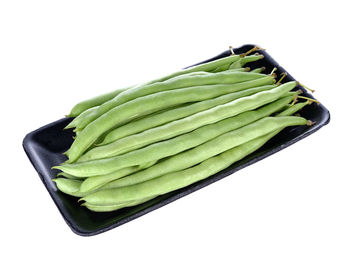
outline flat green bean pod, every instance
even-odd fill
[[[213,124],[207,125],[199,128],[189,133],[178,136],[171,139],[153,144],[139,150],[135,153],[138,157],[143,156],[148,156],[153,153],[157,153],[157,157],[162,158],[176,154],[197,146],[223,134],[241,127],[262,118],[272,114],[280,109],[294,98],[294,96],[287,96],[254,111],[249,111]],[[162,161],[154,168],[150,168],[147,170],[142,171],[126,178],[120,179],[119,185],[126,183],[128,185],[138,183],[150,178],[156,177],[157,168],[162,166]],[[96,177],[87,178],[83,183],[87,186],[83,187],[79,190],[82,192],[92,191],[118,178],[113,179],[113,173]]]
[[[93,107],[88,108],[83,111],[80,112],[79,115],[76,115],[74,120],[68,124],[65,128],[66,129],[73,128],[77,128],[73,131],[80,131],[86,126],[88,122],[86,121],[91,121],[95,119],[94,116],[99,109],[100,105],[103,103],[108,104],[106,105],[110,104],[109,101],[113,100],[114,97]],[[188,76],[203,76],[209,73],[201,71],[199,72],[192,72],[178,76],[178,78]],[[127,89],[134,88],[132,87],[128,87],[130,88],[123,89],[119,89],[119,92],[116,96],[122,92],[123,91]],[[82,104],[83,105],[87,105],[84,103],[79,103],[78,105]],[[134,86],[135,88],[139,86],[141,85],[138,85],[138,86]],[[70,117],[70,115],[67,116]],[[145,85],[147,84],[142,84]]]
[[[259,67],[261,68],[256,68],[250,71],[256,73],[261,73],[267,69],[264,67]]]
[[[69,179],[60,177],[58,178],[52,179],[56,184],[57,188],[64,193],[69,195],[77,197],[81,197],[86,195],[86,193],[80,193],[79,190],[82,182],[81,180]]]
[[[99,188],[100,187],[114,180],[122,178],[133,173],[152,166],[158,161],[156,159],[155,161],[151,161],[144,164],[140,166],[133,166],[124,168],[111,173],[110,174],[97,176],[90,177],[84,180],[81,184],[79,191],[81,193],[86,193]]]
[[[122,187],[132,185],[139,183],[158,177],[159,175],[173,172],[171,168],[167,167],[169,166],[167,160],[162,160],[164,161],[160,163],[155,166],[131,175],[125,178],[116,180],[109,183],[103,186],[102,185],[102,189],[106,189]],[[292,115],[296,112],[303,108],[305,105],[305,103],[299,103],[297,108],[289,108],[288,111],[284,111],[278,114],[277,116],[285,116]],[[276,103],[272,103],[269,105],[276,104],[276,108],[277,106],[277,102]],[[283,99],[280,99],[279,102],[281,103]],[[246,114],[242,114],[240,115],[244,115]],[[270,110],[273,111],[273,109]],[[280,131],[279,129],[278,132]],[[170,159],[172,158],[167,158]]]
[[[287,120],[289,119],[281,120],[271,120],[272,117],[266,117],[256,122],[234,130],[221,135],[189,150],[172,156],[160,162],[149,168],[131,175],[125,178],[114,181],[110,183],[112,185],[107,184],[108,187],[118,187],[132,185],[155,178],[164,174],[181,170],[199,163],[210,157],[234,147],[261,135],[261,133],[271,130],[280,126],[275,123],[280,121],[285,122],[295,122],[298,124],[291,124],[294,125],[306,124],[306,120]],[[262,123],[266,122],[266,126],[271,125],[271,128],[266,128]],[[227,143],[227,146],[220,145],[221,141],[223,143]],[[229,139],[229,137],[236,137],[236,139]],[[300,118],[298,117],[287,117],[290,118]],[[248,130],[252,131],[247,132]],[[245,135],[241,134],[245,133]]]
[[[165,124],[172,121],[177,120],[216,106],[227,103],[242,96],[249,95],[249,90],[247,91],[235,92],[223,95],[216,98],[205,100],[181,107],[172,109],[158,114],[154,114],[147,116],[143,118],[126,124],[122,126],[118,127],[107,134],[104,139],[100,145],[104,145],[115,141],[124,137],[138,133],[146,130],[152,128]],[[256,80],[244,82],[235,85],[237,88],[237,90],[243,89],[247,89],[251,88],[252,94],[255,93],[256,87],[267,85],[272,83],[275,81],[269,77],[265,77]]]
[[[103,159],[72,164],[64,164],[55,168],[59,169],[67,173],[77,176],[91,176],[107,174],[116,170],[127,167],[139,164],[143,164],[149,161],[157,160],[159,159],[157,153],[151,153],[146,157],[142,157],[139,153],[137,149],[135,151],[119,156]],[[256,130],[256,126],[261,126],[260,123],[264,122],[272,128],[277,125],[273,120],[269,120],[269,116],[263,121],[259,121],[236,130],[234,134],[241,132],[244,128],[248,127],[252,132],[244,132],[245,134],[250,135],[256,135],[253,133],[259,133],[267,128],[263,127],[260,131]],[[222,137],[233,137],[233,135],[226,133],[206,143],[201,145],[202,146],[215,140],[219,142],[215,142],[215,144],[220,146],[220,140],[224,142],[228,139],[222,139]],[[237,137],[232,140],[232,143],[236,144],[240,141],[245,140],[248,136],[242,139],[239,134]],[[274,117],[277,118],[283,119],[294,118],[299,118],[297,117]],[[209,152],[205,150],[200,150],[205,153],[209,154]],[[199,159],[201,156],[201,154],[195,154]],[[247,126],[253,126],[251,128]],[[199,148],[197,147],[191,150]]]
[[[114,156],[128,152],[142,147],[159,141],[168,139],[176,136],[193,130],[202,125],[201,122],[197,127],[196,123],[187,123],[187,126],[180,126],[184,121],[180,119],[174,119],[173,123],[168,123],[164,125],[152,128],[139,133],[131,135],[110,143],[105,145],[95,147],[88,151],[77,160],[80,162]],[[272,89],[277,86],[270,85],[266,85],[268,86],[263,86],[249,89],[242,91],[234,93],[233,97],[231,101],[225,103],[229,103],[237,99],[252,95],[258,93],[262,91],[266,91]],[[188,115],[184,118],[191,117],[191,115]],[[107,136],[113,132],[110,132],[106,137],[108,141]]]
[[[68,117],[76,117],[88,109],[101,105],[101,104],[112,99],[119,94],[129,88],[122,88],[124,89],[119,89],[100,95],[83,101],[75,105],[67,116]]]
[[[292,106],[290,106],[281,112],[276,115],[277,116],[286,116],[291,115],[296,112],[300,110],[307,105],[311,104],[313,102],[308,101],[304,101],[306,102],[303,102],[296,104]]]
[[[180,76],[161,82],[152,83],[150,84],[137,86],[127,90],[119,94],[113,99],[108,101],[101,105],[95,110],[89,114],[89,117],[87,117],[78,124],[77,125],[80,129],[84,128],[91,122],[107,112],[120,105],[134,99],[152,94],[163,91],[193,86],[216,84],[231,83],[236,83],[256,79],[260,77],[258,73],[240,72],[229,72],[209,73],[203,76],[191,75]]]
[[[83,203],[82,206],[84,206],[90,210],[94,211],[95,212],[108,212],[117,210],[122,208],[129,207],[141,204],[154,198],[156,197],[154,195],[153,197],[141,198],[143,199],[126,202],[119,204],[104,206],[106,205],[96,205],[88,203]]]
[[[223,119],[222,123],[217,122],[207,125],[194,127],[195,123],[189,123],[187,128],[183,126],[180,131],[175,131],[175,126],[171,126],[171,123],[148,130],[138,134],[127,137],[106,145],[95,147],[82,156],[78,161],[79,162],[111,157],[126,153],[135,150],[143,150],[142,147],[149,146],[146,148],[156,148],[167,143],[166,139],[172,139],[169,147],[165,147],[168,153],[172,148],[184,148],[185,139],[193,140],[191,135],[194,135],[193,138],[197,138],[193,142],[199,141],[204,138],[204,134],[209,127],[214,132],[208,136],[220,134],[221,130],[225,130],[232,127],[238,126],[241,124],[247,124],[256,117],[260,118],[266,116],[265,113],[269,113],[270,109],[267,107],[262,109],[262,111],[243,113],[233,117],[227,121]],[[268,90],[267,85],[266,88],[262,86],[260,91]],[[293,98],[293,96],[286,99],[289,103]],[[177,135],[181,140],[175,142]],[[181,119],[174,123],[175,125],[181,122]],[[155,146],[151,145],[149,144],[155,144]],[[234,121],[240,121],[237,123]],[[157,142],[161,142],[158,145]],[[268,88],[272,89],[273,87]],[[158,152],[160,155],[159,149]],[[197,134],[198,129],[198,136]]]
[[[232,69],[241,68],[246,64],[250,62],[258,61],[259,60],[263,58],[264,58],[264,56],[260,54],[254,54],[256,55],[252,55],[243,57],[236,61],[232,63],[229,67],[229,69]]]
[[[296,86],[296,82],[289,82],[268,91],[264,91],[251,96],[245,97],[226,104],[221,105],[211,109],[193,115],[184,119],[183,119],[169,123],[171,125],[164,126],[163,130],[165,134],[174,130],[178,132],[185,127],[194,126],[191,128],[197,128],[201,126],[219,121],[229,117],[237,115],[246,111],[251,110],[276,100],[281,97]],[[94,163],[89,163],[89,161],[75,164],[64,164],[60,166],[53,167],[61,170],[76,176],[90,176],[106,174],[118,170],[104,166],[103,167],[104,159],[97,161],[103,165],[96,167]],[[87,172],[83,167],[87,167]]]
[[[185,187],[198,181],[206,178],[226,168],[232,164],[258,149],[281,129],[294,123],[286,123],[280,122],[281,126],[277,129],[273,130],[266,134],[261,135],[250,140],[234,148],[230,148],[225,151],[220,153],[216,156],[210,158],[196,166],[184,170],[163,175],[157,178],[134,185],[113,189],[101,190],[83,197],[82,200],[90,204],[109,205],[113,205],[128,201],[136,200],[147,197],[157,196]],[[280,119],[290,118],[294,119],[299,117],[277,117]]]
[[[81,121],[89,117],[91,113],[97,110],[99,106],[95,106],[90,108],[82,112],[69,123],[64,129],[74,128],[78,126],[79,123],[81,123]],[[76,131],[75,129],[74,131]]]
[[[231,64],[241,58],[238,54],[233,56],[229,56],[209,62],[187,68],[154,80],[144,83],[144,85],[167,80],[172,78],[178,76],[189,73],[203,71],[207,72],[212,70],[223,65]],[[112,99],[119,94],[124,91],[133,87],[140,86],[136,85],[130,87],[119,89],[109,92],[103,94],[83,101],[75,105],[72,109],[68,117],[76,117],[86,110],[96,106],[98,106]]]
[[[290,90],[294,88],[296,83],[291,82],[269,90],[260,92],[253,95],[240,98],[228,103],[220,105],[215,107],[192,115],[185,118],[173,121],[164,125],[147,130],[138,134],[123,138],[115,142],[105,145],[93,148],[80,158],[79,162],[113,156],[119,153],[124,153],[156,142],[161,141],[186,133],[202,126],[216,122],[241,113],[250,110],[254,109],[263,105],[274,101],[281,97]]]
[[[76,177],[72,175],[68,174],[64,172],[59,172],[57,175],[57,177],[64,177],[68,179],[79,180],[77,179],[81,180],[85,178],[80,177]]]
[[[208,72],[213,70],[222,65],[232,64],[234,62],[242,58],[238,55],[231,55],[233,56],[229,56],[212,61],[204,63],[199,64],[182,70],[176,72],[149,82],[148,83],[162,82],[181,75],[194,72],[203,71]]]
[[[165,91],[142,97],[136,99],[116,107],[109,111],[92,122],[83,130],[77,136],[71,147],[66,153],[69,159],[69,162],[74,162],[97,140],[100,135],[107,131],[124,122],[139,116],[149,114],[173,105],[194,101],[196,101],[190,98],[193,97],[193,94],[180,93],[178,88],[177,90]],[[254,73],[247,73],[235,72],[222,77],[220,81],[221,85],[227,84],[234,81],[238,82],[242,82],[265,77],[266,75]],[[197,100],[202,100],[206,98],[199,98],[201,93],[196,93]],[[181,92],[186,91],[184,87]],[[213,86],[221,86],[219,84]]]
[[[107,189],[120,187],[137,184],[138,183],[143,182],[156,177],[157,175],[156,170],[153,170],[155,174],[152,176],[152,169],[147,169],[149,170],[138,172],[140,173],[133,174],[127,177],[113,181],[99,188],[100,189]],[[55,181],[57,186],[59,190],[67,194],[74,196],[82,197],[92,192],[80,192],[80,188],[83,181],[70,180],[65,178],[57,178],[53,181]],[[306,102],[300,103],[288,108],[288,111],[284,111],[278,114],[278,116],[291,115],[303,108],[306,105],[312,103],[307,101]],[[278,108],[277,102],[281,103],[285,99],[281,99],[273,103],[269,104],[270,106],[275,105],[275,109]],[[260,108],[261,112],[263,108],[267,108],[268,106]],[[61,173],[57,175],[66,175],[65,173]],[[270,111],[273,111],[272,107]],[[154,160],[152,164],[155,164]],[[87,178],[90,179],[95,179],[93,178]],[[148,165],[148,167],[152,165]],[[112,207],[108,207],[109,209]],[[89,209],[93,210],[92,208]]]

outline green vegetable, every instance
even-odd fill
[[[201,127],[193,131],[170,139],[166,141],[161,141],[138,150],[134,154],[147,157],[154,153],[157,154],[158,159],[171,156],[197,146],[228,132],[236,129],[262,118],[270,115],[280,109],[288,103],[293,100],[294,96],[288,96],[283,98],[254,111],[249,111],[221,121]],[[115,179],[112,174],[103,175],[98,177],[91,177],[86,179],[80,189],[81,192],[87,192],[98,188],[107,183],[119,178],[119,175]],[[157,172],[161,172],[161,170],[158,171],[157,166],[161,167],[162,163],[161,161],[155,168],[149,168],[149,169],[120,180],[120,183],[128,183],[127,185],[133,184],[144,181],[145,177],[148,178],[154,177]]]
[[[156,153],[148,153],[148,157],[145,157],[141,149],[126,154],[110,158],[101,159],[78,163],[72,164],[65,164],[60,166],[54,167],[74,176],[82,176],[86,177],[105,174],[108,174],[112,172],[123,168],[146,163],[152,161],[160,159],[160,154]],[[240,139],[237,135],[236,140]],[[265,120],[263,122],[267,122],[270,120]],[[223,136],[221,136],[214,139],[218,139]],[[243,128],[236,130],[237,132]],[[274,122],[270,122],[269,124]],[[246,133],[249,134],[249,132]]]
[[[178,99],[173,98],[175,91],[164,91],[168,89],[177,87],[178,88],[182,87],[208,84],[232,84],[251,80],[264,77],[265,75],[256,73],[236,72],[227,74],[219,73],[212,76],[196,77],[190,77],[176,80],[180,82],[172,82],[167,84],[157,85],[157,89],[161,89],[165,92],[160,93],[156,93],[157,91],[153,90],[154,94],[150,95],[151,88],[136,90],[131,89],[119,94],[116,98],[122,99],[122,103],[132,99],[136,99],[121,105],[115,107],[89,124],[76,138],[71,147],[66,153],[70,162],[76,161],[82,153],[88,149],[97,139],[102,133],[116,126],[121,123],[141,115],[144,114],[151,113],[169,106],[189,102],[189,100],[180,102]],[[148,97],[137,92],[148,91]]]
[[[182,188],[208,177],[224,169],[255,151],[280,131],[289,126],[311,125],[312,123],[301,117],[292,115],[314,100],[298,95],[298,92],[291,92],[296,86],[296,82],[281,83],[285,73],[275,85],[276,73],[264,74],[265,66],[251,70],[246,64],[263,58],[261,54],[248,55],[259,48],[255,47],[244,54],[230,56],[188,68],[151,81],[123,89],[119,89],[79,103],[73,107],[69,115],[76,118],[65,128],[74,128],[75,134],[73,144],[65,153],[68,157],[67,161],[53,168],[61,170],[54,180],[58,189],[67,194],[81,198],[82,205],[95,212],[107,212],[140,204],[153,199],[160,195]],[[307,101],[296,104],[297,99],[306,99]]]
[[[184,108],[179,108],[182,112],[175,109],[156,116],[157,120],[155,121],[164,123],[158,116],[164,117],[168,120],[176,120],[163,126],[153,127],[138,134],[128,133],[129,136],[114,142],[104,145],[107,142],[114,140],[114,131],[112,131],[106,135],[105,139],[102,143],[103,146],[96,147],[86,153],[80,157],[79,162],[106,157],[109,157],[128,152],[160,140],[164,140],[177,135],[188,132],[202,125],[202,122],[198,125],[195,123],[187,123],[187,126],[181,126],[187,121],[179,118],[193,119],[196,120],[196,117],[191,115],[188,110],[195,111],[196,107],[190,109],[191,105]],[[231,96],[231,101],[227,101],[220,106],[222,106],[237,99],[252,95],[262,91],[267,91],[277,86],[267,85],[229,94],[227,96]],[[210,110],[212,106],[212,102],[206,102],[208,104],[203,104],[199,107],[204,107],[204,111]],[[136,123],[147,126],[150,126],[149,119],[145,121],[141,119]],[[171,115],[174,113],[178,115],[175,118]],[[198,111],[193,114],[198,114]],[[132,125],[132,122],[128,124]],[[208,114],[205,113],[201,115]],[[116,130],[118,133],[118,128]],[[204,124],[206,124],[204,120]]]
[[[203,63],[171,74],[151,81],[143,84],[149,84],[163,81],[182,75],[189,73],[204,71],[206,72],[211,71],[222,65],[229,65],[241,58],[238,54],[234,56],[230,56],[226,57],[206,63]],[[119,94],[124,91],[133,87],[127,87],[129,88],[119,89],[115,90],[81,102],[75,105],[72,109],[68,117],[75,117],[79,115],[83,112],[90,108],[100,105],[112,99]],[[229,68],[227,67],[226,71]]]
[[[83,197],[82,200],[89,204],[105,206],[112,205],[164,194],[191,184],[214,174],[225,168],[255,150],[268,140],[277,131],[288,126],[299,125],[307,125],[307,120],[300,117],[268,117],[249,125],[244,129],[245,135],[237,133],[240,129],[231,132],[221,136],[205,144],[191,150],[181,157],[176,157],[175,161],[179,168],[189,168],[186,170],[163,175],[160,177],[137,184],[129,186],[112,189],[101,190]],[[189,167],[212,157],[216,158],[215,155],[220,155],[213,161],[207,161],[197,166]],[[237,148],[227,154],[220,154],[237,146]],[[250,141],[254,144],[242,145]],[[270,136],[266,137],[267,133]]]

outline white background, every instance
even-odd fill
[[[22,262],[38,264],[268,264],[350,264],[350,189],[348,153],[349,137],[347,129],[349,122],[349,16],[345,1],[218,1],[71,1],[0,1],[0,29],[1,143],[1,230],[0,240],[2,244],[0,259],[1,264],[18,264]],[[23,137],[32,130],[63,117],[76,102],[106,91],[154,78],[216,55],[232,45],[236,47],[247,43],[254,43],[262,46],[295,77],[310,87],[317,90],[315,96],[330,110],[332,118],[330,124],[298,143],[229,177],[127,224],[97,236],[85,238],[73,234],[64,221],[26,156],[21,146]]]

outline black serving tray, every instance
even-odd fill
[[[313,104],[305,107],[301,112],[302,116],[315,122],[313,126],[309,127],[305,126],[291,127],[284,130],[273,138],[257,151],[226,169],[206,179],[176,191],[158,197],[141,205],[122,209],[113,212],[103,213],[95,213],[79,205],[77,198],[64,194],[57,189],[54,183],[51,179],[56,176],[57,171],[51,169],[52,166],[57,165],[67,159],[62,153],[68,149],[72,143],[73,130],[62,130],[71,120],[70,118],[64,118],[49,124],[30,133],[23,139],[23,146],[26,153],[52,198],[64,219],[72,230],[79,235],[85,236],[89,236],[98,234],[119,226],[178,199],[225,177],[268,156],[277,152],[315,132],[330,121],[330,115],[328,110],[321,104]],[[269,55],[264,51],[258,51],[265,56],[263,60],[248,64],[248,66],[255,67],[265,66],[267,74],[276,66],[278,75],[286,71]],[[233,50],[237,54],[249,51],[254,45],[245,45]],[[228,56],[232,53],[228,50],[215,57],[202,62],[202,63]],[[284,82],[294,80],[289,73],[284,80]],[[304,91],[305,96],[313,97],[302,88],[298,87]]]

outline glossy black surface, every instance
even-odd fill
[[[272,139],[256,152],[216,174],[204,180],[187,187],[156,198],[141,205],[122,209],[117,211],[106,213],[98,213],[92,212],[84,207],[79,206],[77,198],[64,194],[57,190],[56,185],[50,180],[56,176],[57,171],[50,168],[62,162],[67,159],[62,153],[69,148],[73,140],[72,138],[73,134],[72,130],[62,130],[72,119],[66,118],[56,121],[28,134],[23,141],[23,146],[25,151],[63,217],[72,230],[79,235],[88,236],[94,235],[108,230],[121,225],[169,203],[210,184],[268,156],[275,153],[288,146],[306,137],[328,123],[330,119],[330,115],[327,109],[321,104],[312,104],[304,108],[301,113],[302,116],[315,122],[315,125],[311,127],[304,126],[292,127],[286,129]],[[263,60],[249,64],[246,66],[256,67],[265,66],[268,74],[274,67],[278,67],[277,74],[285,72],[285,69],[280,66],[264,51],[258,51],[266,56]],[[248,51],[254,45],[245,45],[234,50],[236,54]],[[229,50],[219,55],[204,62],[231,55]],[[284,82],[294,80],[289,73]],[[305,92],[305,96],[312,97],[311,95]]]

